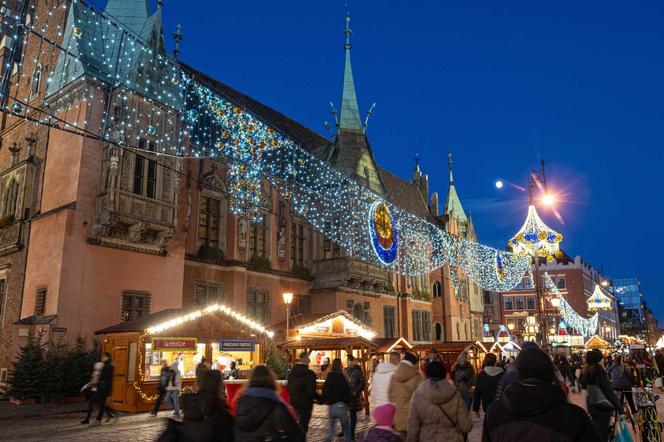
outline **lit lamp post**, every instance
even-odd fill
[[[286,331],[285,340],[286,342],[288,340],[289,332],[289,330],[290,306],[293,300],[294,296],[292,292],[284,292],[282,296],[283,296],[283,300],[286,305],[287,310],[286,325]]]

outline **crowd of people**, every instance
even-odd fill
[[[326,442],[341,436],[347,442],[356,440],[357,413],[364,408],[368,385],[373,425],[357,440],[394,442],[399,441],[465,441],[473,428],[472,412],[479,418],[481,409],[484,415],[482,442],[501,442],[529,440],[609,441],[612,416],[625,414],[625,405],[636,414],[632,388],[636,383],[632,361],[625,355],[604,356],[598,349],[579,354],[551,356],[534,343],[525,343],[517,357],[501,358],[491,353],[486,355],[478,373],[464,351],[450,368],[433,348],[423,362],[414,353],[391,352],[384,361],[373,364],[369,378],[353,355],[348,355],[345,369],[341,359],[335,358],[328,365],[321,395],[317,389],[317,376],[309,367],[309,354],[303,353],[289,371],[287,385],[289,403],[281,397],[273,370],[263,365],[254,368],[245,387],[237,396],[235,416],[230,415],[223,372],[206,366],[204,359],[196,370],[196,393],[181,394],[181,380],[176,361],[170,365],[163,360],[158,387],[158,394],[152,412],[155,416],[164,402],[172,404],[174,419],[170,420],[159,441],[305,441],[315,403],[327,405],[328,424]],[[94,365],[91,381],[82,388],[88,395],[88,410],[82,424],[98,425],[105,413],[110,420],[115,416],[106,405],[113,379],[113,363],[109,354],[104,352],[100,361]],[[577,391],[587,390],[585,409],[571,403],[568,397],[570,391]],[[652,364],[664,370],[664,354],[658,353]],[[94,406],[99,408],[96,419],[90,422]]]

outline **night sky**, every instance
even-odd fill
[[[418,152],[423,170],[430,174],[431,189],[441,194],[442,206],[448,188],[447,151],[453,149],[455,182],[465,210],[472,212],[480,242],[502,248],[524,221],[529,195],[508,184],[500,191],[493,185],[498,178],[525,188],[528,172],[545,159],[550,189],[559,194],[562,224],[548,208],[540,210],[543,220],[566,237],[561,246],[572,256],[580,255],[609,276],[639,276],[645,298],[660,319],[664,319],[664,304],[657,251],[664,241],[662,219],[664,110],[664,4],[656,1],[560,2],[553,4],[528,1],[495,2],[377,1],[352,2],[352,60],[359,103],[363,113],[376,100],[375,114],[369,121],[368,136],[379,165],[409,179]],[[183,24],[182,60],[280,111],[316,131],[325,134],[324,121],[331,121],[328,101],[340,107],[343,67],[344,1],[235,2],[214,0],[164,1],[164,24],[169,46],[176,22]]]

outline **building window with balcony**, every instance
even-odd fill
[[[151,299],[150,294],[145,293],[125,292],[122,296],[121,316],[123,321],[130,321],[138,319],[150,313],[150,303]]]
[[[223,285],[206,282],[195,282],[195,302],[199,305],[203,306],[215,304],[221,302],[223,298]]]
[[[298,223],[292,222],[291,224],[290,247],[290,251],[291,267],[296,265],[304,266],[305,240],[305,229],[303,225]]]
[[[515,300],[515,306],[516,310],[524,310],[524,298],[522,297],[516,297]]]
[[[157,168],[157,162],[139,155],[135,155],[133,190],[134,194],[145,196],[149,198],[156,198]]]
[[[199,218],[198,235],[199,243],[219,249],[220,241],[221,206],[221,204],[219,200],[201,195],[199,206]]]
[[[395,307],[391,306],[384,306],[383,311],[384,309],[384,338],[396,338],[395,327]]]
[[[536,309],[535,304],[535,298],[533,297],[527,297],[526,300],[527,304],[527,308],[528,310],[532,310]]]
[[[504,297],[504,302],[505,310],[514,310],[514,304],[513,306],[514,299],[511,297],[506,297],[505,299]]]
[[[263,324],[268,324],[270,319],[270,295],[268,289],[256,288],[249,288],[247,292],[246,301],[246,311],[248,316],[257,320]]]
[[[267,217],[264,215],[262,220],[256,223],[252,224],[250,228],[249,244],[250,255],[263,256],[267,255],[266,247],[267,241]]]

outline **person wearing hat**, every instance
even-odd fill
[[[467,434],[473,429],[473,423],[466,406],[459,392],[445,379],[447,373],[445,368],[438,360],[428,363],[425,374],[427,379],[419,385],[412,397],[410,405],[407,435],[407,440],[415,442],[419,441],[436,442],[461,442],[467,439]]]
[[[599,433],[601,441],[607,441],[609,436],[609,428],[611,416],[616,409],[620,414],[624,414],[624,409],[622,404],[611,385],[610,381],[603,365],[603,356],[600,350],[592,350],[586,353],[586,365],[582,370],[580,382],[583,389],[587,389],[589,393],[586,397],[587,410]],[[590,394],[590,388],[596,388],[599,393],[600,391],[611,404],[592,403],[593,398],[598,396]]]
[[[389,401],[397,405],[394,426],[397,431],[405,434],[408,428],[409,412],[412,395],[423,380],[418,369],[418,357],[411,353],[406,353],[397,368],[391,379],[389,389]]]
[[[350,431],[352,440],[355,440],[355,432],[357,421],[357,412],[362,410],[364,404],[362,397],[365,385],[365,377],[361,367],[359,365],[352,354],[347,355],[347,366],[345,370],[345,374],[348,379],[349,386],[351,391],[351,400],[349,405],[350,421]]]
[[[390,403],[386,403],[376,407],[373,413],[373,416],[377,424],[369,430],[362,442],[397,442],[404,441],[400,433],[393,428],[394,417],[396,410],[396,406]]]
[[[528,348],[520,352],[515,362],[518,381],[506,388],[501,398],[490,405],[485,415],[482,438],[483,442],[501,442],[532,441],[543,442],[562,441],[597,442],[601,440],[598,432],[587,413],[579,406],[569,403],[556,377],[550,357],[538,348]]]

